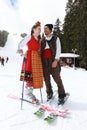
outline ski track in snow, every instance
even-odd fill
[[[58,130],[86,130],[87,128],[87,71],[80,69],[75,70],[72,68],[66,68],[62,67],[61,75],[66,91],[70,93],[70,96],[68,100],[64,106],[63,107],[69,110],[69,113],[65,118],[59,117],[52,123],[50,123],[50,124],[43,120],[48,114],[47,112],[45,113],[43,117],[39,118],[37,117],[33,114],[38,108],[28,103],[24,102],[23,103],[23,110],[20,109],[21,103],[20,101],[14,100],[7,97],[10,93],[14,94],[15,95],[21,96],[22,84],[23,83],[19,81],[20,71],[21,69],[22,57],[17,54],[16,53],[17,44],[20,40],[21,39],[19,36],[9,35],[7,43],[5,48],[4,49],[0,49],[0,55],[6,56],[9,56],[9,61],[3,68],[0,64],[0,130],[55,130],[53,129]],[[45,87],[42,89],[44,100],[45,101],[46,100],[46,96]],[[39,99],[40,99],[39,90],[34,90],[34,92]],[[52,79],[51,81],[53,85],[53,89],[56,90],[56,85]]]

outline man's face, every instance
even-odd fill
[[[46,26],[44,26],[44,31],[45,35],[49,35],[51,32],[51,30]]]

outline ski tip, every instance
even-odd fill
[[[55,122],[53,121],[56,119],[50,118],[46,117],[48,118],[44,118],[44,122],[45,121],[49,123]]]
[[[34,113],[34,115],[36,115],[38,117],[42,117],[44,115],[41,113]]]

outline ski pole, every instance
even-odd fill
[[[40,93],[41,99],[41,103],[43,103],[43,100],[41,88],[40,89]]]
[[[21,110],[23,106],[23,102],[24,92],[24,83],[25,77],[26,65],[26,59],[25,56],[23,61],[24,63],[24,72],[23,83],[22,88],[22,92],[21,105]]]

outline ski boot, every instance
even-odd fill
[[[65,93],[64,95],[60,95],[59,99],[58,100],[58,105],[63,105],[67,100],[70,95],[69,93]]]
[[[47,93],[47,100],[48,102],[51,98],[52,100],[53,94],[53,92],[49,93]]]
[[[35,96],[33,93],[33,87],[26,87],[25,90],[24,100],[25,100],[33,104],[38,104],[39,106],[39,101]]]

